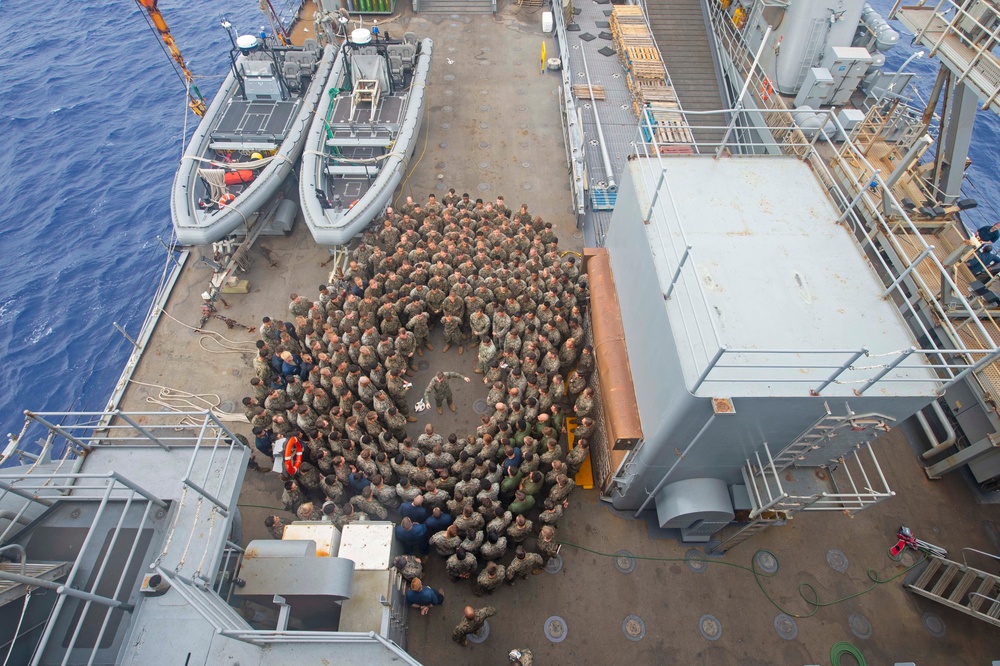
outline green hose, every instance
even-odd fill
[[[758,587],[770,603],[782,613],[798,619],[813,617],[821,608],[835,605],[870,592],[880,585],[888,583],[902,576],[926,559],[926,553],[920,560],[889,578],[882,579],[877,571],[871,568],[866,571],[871,585],[862,590],[828,602],[819,601],[818,593],[813,585],[804,582],[799,584],[798,591],[800,598],[812,608],[806,614],[796,614],[785,609],[776,602],[764,587],[762,580],[776,576],[778,572],[768,573],[757,570],[755,561],[758,550],[751,559],[750,567],[714,559],[691,558],[694,561],[734,568],[753,574]],[[571,547],[600,556],[616,558],[620,555],[596,551],[571,542],[559,541],[561,545]],[[671,562],[686,562],[687,558],[634,556],[628,556],[635,560]]]
[[[840,658],[843,654],[847,654],[853,657],[857,662],[859,666],[866,666],[866,660],[858,649],[852,644],[844,640],[833,645],[831,649],[830,655],[832,666],[840,666]]]

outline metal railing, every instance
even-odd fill
[[[994,105],[994,110],[1000,112],[998,104],[1000,93],[1000,59],[993,52],[1000,38],[1000,7],[987,0],[972,1],[940,0],[934,8],[924,7],[921,1],[917,7],[901,7],[903,0],[897,0],[887,18],[899,18],[915,30],[914,43],[922,42],[930,47],[929,57],[939,56],[947,61],[957,76],[956,83],[968,82],[976,89],[979,97],[983,100],[983,111]],[[920,23],[926,13],[926,21]]]

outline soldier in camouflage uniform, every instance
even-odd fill
[[[422,357],[423,355],[423,346],[430,352],[434,349],[431,345],[429,339],[429,322],[430,316],[427,312],[422,312],[411,317],[406,324],[406,328],[412,331],[415,341],[417,354]]]
[[[478,609],[474,609],[470,606],[466,606],[464,610],[464,618],[454,629],[452,638],[458,644],[464,646],[468,645],[467,635],[476,633],[481,630],[486,622],[486,618],[493,616],[497,612],[494,607],[489,606]]]
[[[522,544],[532,533],[532,522],[522,514],[517,516],[513,523],[508,526],[506,532],[508,538],[515,544]]]
[[[467,383],[471,382],[470,378],[455,372],[438,372],[436,376],[431,380],[424,392],[424,400],[429,406],[430,402],[430,396],[433,394],[438,413],[443,415],[443,410],[442,405],[446,400],[449,407],[452,412],[456,411],[453,401],[452,392],[447,380],[450,379],[462,379]]]
[[[589,452],[589,443],[587,439],[577,439],[574,448],[566,455],[567,471],[567,476],[571,478],[575,478],[580,469],[587,457]]]
[[[554,502],[550,499],[544,500],[544,509],[540,514],[538,519],[541,524],[548,526],[556,526],[563,513],[563,507],[561,503]]]
[[[393,565],[407,583],[414,579],[423,577],[423,567],[420,558],[414,555],[399,555],[393,561]]]
[[[294,512],[301,503],[305,500],[305,496],[297,483],[293,480],[285,481],[282,497],[282,502],[285,509]]]
[[[506,568],[506,582],[510,585],[514,585],[517,579],[525,579],[529,573],[540,573],[544,564],[542,556],[537,553],[527,553],[522,546],[518,546],[514,557],[512,561]]]
[[[363,512],[373,519],[382,520],[386,520],[388,515],[387,511],[373,496],[373,490],[371,485],[367,485],[362,489],[362,493],[351,498],[350,503],[354,505],[359,511]]]
[[[270,534],[272,538],[280,540],[282,539],[285,525],[279,516],[275,515],[267,517],[264,522],[265,526]]]
[[[497,356],[497,350],[491,338],[487,337],[480,342],[478,357],[478,364],[474,373],[481,374],[486,373],[492,363]]]
[[[504,556],[507,550],[507,538],[494,531],[489,531],[485,540],[481,546],[479,551],[481,559],[488,561],[499,560]]]
[[[453,523],[445,530],[436,533],[430,537],[429,543],[441,557],[449,557],[454,554],[457,548],[461,545],[462,539],[459,535],[457,527]]]
[[[446,353],[451,348],[452,344],[458,345],[458,354],[461,355],[465,352],[460,330],[461,324],[461,319],[446,313],[442,319],[442,324],[444,331],[445,344],[442,351]]]
[[[453,581],[470,578],[477,569],[478,564],[474,555],[467,553],[460,545],[456,550],[454,554],[449,557],[446,563],[446,568],[447,572]]]
[[[492,594],[505,579],[506,570],[503,565],[499,565],[495,562],[489,562],[484,569],[477,577],[474,587],[474,594],[480,597],[484,593]]]
[[[537,546],[539,553],[546,562],[557,555],[560,546],[555,539],[556,533],[554,527],[549,525],[541,528],[537,541]]]

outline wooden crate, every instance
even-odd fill
[[[580,99],[601,101],[606,99],[605,94],[605,90],[603,86],[599,85],[588,86],[587,84],[574,84],[572,88],[573,94],[575,98]],[[593,91],[593,97],[591,97],[590,87]]]

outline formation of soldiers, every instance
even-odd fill
[[[517,212],[506,207],[502,198],[485,203],[451,191],[440,203],[432,193],[424,206],[409,199],[397,210],[390,209],[352,252],[341,283],[321,286],[313,302],[292,293],[287,321],[263,318],[251,395],[242,400],[260,451],[279,462],[289,437],[296,437],[304,447],[301,467],[284,481],[283,504],[301,520],[329,520],[341,527],[355,520],[395,520],[397,537],[406,553],[395,565],[407,580],[420,579],[430,547],[445,560],[451,579],[472,581],[475,594],[492,593],[503,581],[512,584],[541,568],[557,551],[556,529],[575,484],[573,479],[586,457],[596,409],[589,380],[595,366],[592,350],[584,344],[583,318],[590,300],[587,282],[573,254],[561,254],[552,227],[522,205]],[[482,382],[488,408],[474,434],[442,436],[429,424],[415,441],[407,432],[407,424],[417,422],[409,407],[419,396],[442,413],[445,402],[454,411],[451,380]],[[477,380],[454,373],[437,373],[423,393],[410,390],[416,359],[431,350],[430,332],[438,325],[444,330],[444,352],[475,350]],[[566,417],[575,417],[576,447],[566,451]],[[264,521],[274,538],[280,538],[284,524],[279,515]]]

